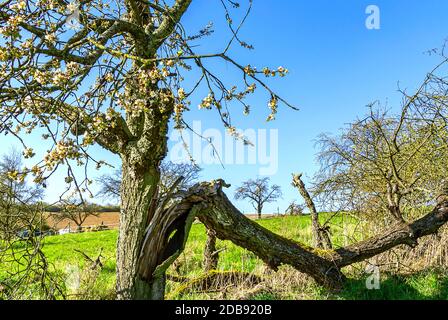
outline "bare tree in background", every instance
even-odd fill
[[[29,228],[33,221],[35,226],[40,223],[43,218],[30,216],[27,215],[27,210],[21,210],[23,206],[37,205],[43,199],[44,189],[40,186],[31,186],[25,181],[25,176],[20,174],[23,168],[22,160],[22,156],[17,150],[13,149],[10,153],[2,155],[0,163],[0,229],[1,239],[8,240],[16,236],[16,232],[21,229],[25,229]],[[35,228],[31,226],[32,230]]]
[[[90,217],[98,217],[100,214],[98,205],[86,203],[75,197],[71,197],[60,201],[61,211],[52,215],[56,217],[56,221],[61,222],[59,221],[67,220],[74,223],[77,232],[81,232],[84,222]]]
[[[100,188],[99,193],[98,191],[97,196],[102,198],[116,201],[120,199],[120,195],[121,175],[122,175],[121,170],[116,170],[111,174],[105,174],[101,176],[96,180]]]
[[[354,123],[339,137],[321,136],[322,151],[319,157],[322,164],[322,169],[317,176],[315,189],[321,198],[325,197],[327,203],[342,206],[344,210],[361,213],[367,218],[383,221],[387,224],[392,223],[406,224],[410,220],[420,216],[425,208],[430,204],[434,204],[438,196],[443,193],[448,172],[448,162],[445,156],[448,152],[446,124],[441,119],[430,123],[423,119],[419,119],[419,115],[406,108],[400,116],[396,117],[372,107],[370,113],[363,119]]]
[[[289,205],[286,210],[285,213],[289,215],[295,216],[299,216],[303,214],[304,206],[305,205],[299,204],[295,201],[297,200],[293,200]]]
[[[265,204],[273,202],[282,197],[281,186],[275,185],[270,186],[270,178],[266,177],[264,178],[258,178],[254,180],[253,179],[243,182],[242,186],[238,187],[235,192],[235,200],[249,200],[252,205],[256,211],[258,215],[258,219],[261,219],[262,215],[262,211]]]
[[[64,296],[64,292],[60,285],[61,279],[53,272],[53,268],[47,260],[42,250],[42,239],[46,226],[45,215],[41,201],[45,191],[39,186],[31,186],[26,182],[26,178],[19,173],[23,170],[22,155],[15,150],[3,155],[0,162],[0,288],[0,300],[19,299],[53,299]]]
[[[164,198],[170,191],[174,193],[181,191],[185,191],[193,185],[198,180],[201,169],[196,165],[188,163],[174,163],[170,161],[166,161],[161,164],[160,169],[160,177],[159,188],[160,198]],[[110,174],[106,174],[99,177],[96,182],[100,185],[100,190],[97,195],[106,198],[114,200],[118,200],[120,196],[121,175],[122,175],[121,170],[117,170]],[[176,184],[175,190],[170,189]]]
[[[410,222],[425,215],[428,207],[442,202],[447,191],[448,160],[445,155],[448,153],[447,98],[446,78],[442,75],[446,70],[447,59],[443,55],[443,61],[430,72],[416,92],[411,96],[402,90],[403,104],[400,114],[394,114],[376,102],[369,105],[369,112],[362,118],[352,123],[337,136],[322,135],[320,140],[321,152],[317,155],[322,167],[315,178],[314,193],[319,200],[321,207],[334,212],[347,212],[363,220],[375,221],[377,226],[384,228],[394,225],[408,226]],[[415,240],[410,246],[418,245]]]
[[[168,161],[162,163],[160,167],[161,175],[161,180],[159,186],[160,192],[164,197],[168,194],[177,181],[178,183],[174,191],[173,192],[185,191],[194,185],[193,184],[197,182],[201,168],[200,168],[194,164],[186,163],[175,163]],[[178,178],[182,178],[180,182]]]

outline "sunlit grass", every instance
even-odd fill
[[[344,290],[337,294],[331,293],[316,285],[290,267],[282,267],[278,273],[271,273],[265,274],[266,269],[263,262],[252,253],[235,245],[229,241],[218,241],[216,249],[221,250],[218,271],[238,271],[255,273],[265,277],[272,287],[277,288],[278,292],[264,292],[254,296],[253,299],[448,299],[448,274],[442,270],[429,270],[408,276],[382,275],[380,290],[367,290],[365,286],[365,279],[361,273],[349,275],[354,279],[348,281]],[[64,272],[74,267],[82,270],[88,264],[78,251],[82,251],[91,258],[95,259],[101,251],[103,267],[96,281],[95,288],[97,292],[97,298],[110,298],[114,288],[115,276],[116,243],[118,234],[116,230],[109,231],[45,237],[43,250],[48,260],[56,269]],[[193,278],[202,275],[202,255],[206,238],[205,226],[196,222],[192,227],[185,251],[181,255],[174,266],[169,269],[170,274]],[[265,219],[256,221],[266,228],[283,236],[308,245],[312,244],[311,220],[309,216],[289,216]],[[333,218],[331,222],[332,238],[335,246],[343,246],[355,239],[359,240],[361,236],[360,227],[353,218],[341,215]],[[191,292],[177,296],[169,296],[175,299],[205,299],[214,298],[207,294]],[[178,288],[179,284],[168,281],[167,286],[167,292],[173,292]],[[323,223],[331,215],[327,214],[320,214]],[[5,274],[0,271],[0,279]]]

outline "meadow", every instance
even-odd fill
[[[408,267],[393,271],[388,267],[381,267],[381,286],[379,290],[367,290],[365,281],[369,275],[365,273],[365,264],[358,264],[345,269],[345,273],[350,279],[343,290],[337,293],[328,291],[317,285],[308,277],[287,266],[281,266],[277,273],[269,269],[254,254],[227,241],[218,240],[217,248],[220,252],[218,270],[211,272],[216,275],[236,274],[231,280],[224,280],[213,289],[203,290],[194,284],[205,276],[202,270],[202,257],[206,236],[205,227],[199,223],[194,223],[185,250],[168,272],[170,278],[167,282],[167,299],[252,299],[256,300],[285,299],[442,299],[448,299],[448,273],[445,262],[429,266],[425,263],[423,268]],[[115,229],[107,231],[45,237],[43,244],[43,252],[52,266],[66,276],[66,281],[69,299],[114,299],[115,265],[115,249],[118,233]],[[310,220],[309,216],[287,216],[258,220],[257,222],[274,232],[305,244],[311,244],[312,238]],[[338,216],[332,219],[330,224],[334,246],[341,246],[356,240],[361,240],[368,230],[369,226],[358,222],[354,217]],[[82,253],[94,259],[101,253],[102,266],[98,272],[93,272],[88,268],[91,264]],[[257,276],[259,280],[255,283],[248,281],[248,274]],[[322,223],[330,216],[321,214]],[[73,276],[78,277],[73,286]]]

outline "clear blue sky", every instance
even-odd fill
[[[341,127],[364,114],[368,103],[379,100],[393,108],[398,108],[401,96],[397,91],[399,82],[402,88],[414,89],[423,79],[427,72],[438,62],[439,58],[425,54],[427,50],[440,47],[448,36],[448,1],[444,0],[377,0],[373,1],[355,0],[254,0],[253,10],[241,34],[242,39],[254,45],[255,51],[236,49],[230,54],[245,65],[278,67],[283,65],[291,71],[289,76],[270,83],[282,96],[299,107],[300,112],[281,107],[276,121],[269,123],[265,121],[268,114],[266,95],[260,93],[251,98],[252,112],[249,117],[244,117],[240,108],[235,106],[233,113],[234,126],[244,129],[277,129],[279,135],[278,172],[271,177],[272,182],[282,186],[284,197],[276,203],[266,205],[265,212],[284,211],[291,200],[299,198],[296,190],[290,186],[292,172],[302,172],[310,178],[317,170],[315,141],[320,133],[337,133]],[[195,0],[183,20],[186,30],[198,30],[211,21],[215,23],[216,33],[198,48],[198,52],[212,52],[223,48],[228,37],[225,27],[223,11],[219,0]],[[226,165],[224,170],[220,165],[204,165],[201,179],[208,180],[221,177],[234,186],[228,192],[232,199],[234,187],[247,179],[256,177],[259,173],[259,165]],[[193,101],[192,111],[187,115],[188,122],[201,120],[203,130],[212,128],[224,131],[215,113],[197,110],[198,101]],[[365,27],[366,7],[372,3],[381,9],[381,30],[369,30]],[[231,82],[239,75],[229,65],[210,62],[224,80]],[[62,174],[50,182],[47,194],[48,200],[54,200],[62,183],[61,178]],[[107,152],[95,147],[94,154],[118,164]],[[240,201],[236,205],[244,212],[253,212],[252,208],[248,202]],[[2,136],[2,150],[8,148],[12,141]],[[240,0],[244,9],[247,2]]]

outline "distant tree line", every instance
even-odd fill
[[[120,206],[118,205],[101,205],[92,203],[88,203],[84,206],[91,211],[92,211],[100,213],[104,213],[119,212],[120,210]],[[64,211],[64,206],[59,204],[53,204],[43,203],[44,208],[46,212],[53,213],[57,213],[59,212]]]

